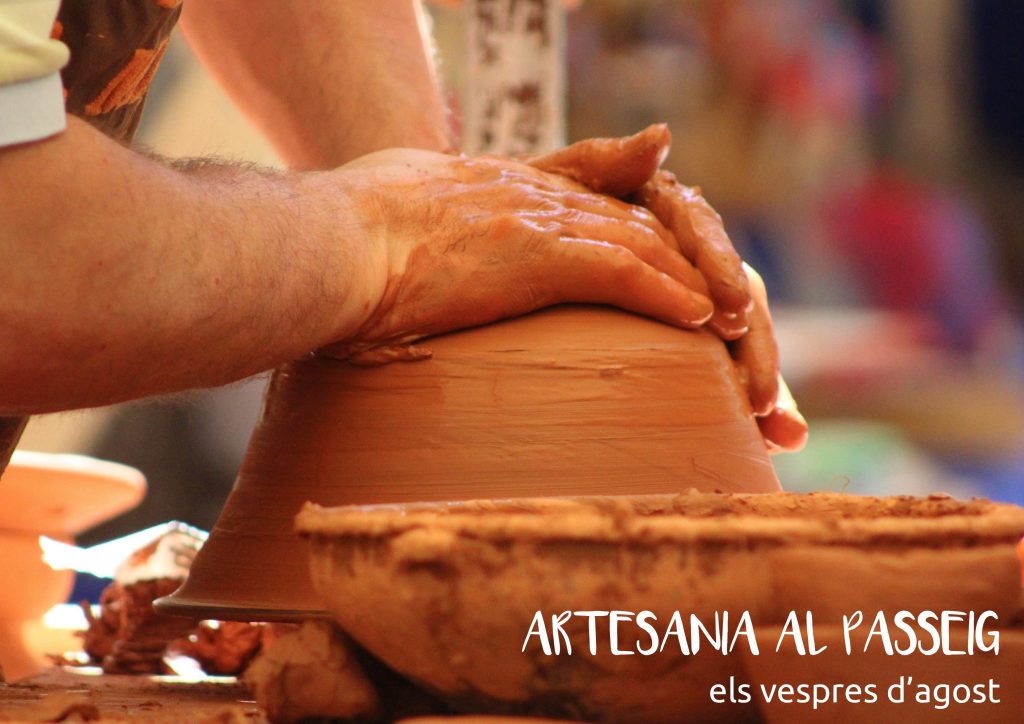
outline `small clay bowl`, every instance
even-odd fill
[[[834,622],[852,610],[995,610],[1004,622],[1020,610],[1021,575],[1016,546],[1024,530],[1024,509],[981,501],[961,502],[946,498],[868,498],[838,494],[692,494],[672,496],[502,500],[444,504],[353,506],[328,509],[308,504],[297,518],[297,529],[311,541],[311,577],[328,608],[342,628],[382,661],[468,712],[526,714],[615,722],[726,721],[754,716],[751,707],[726,708],[708,701],[709,686],[741,675],[739,655],[725,655],[706,646],[696,656],[683,656],[674,641],[655,655],[611,655],[606,617],[597,655],[589,655],[587,622],[577,618],[566,624],[574,655],[544,656],[536,638],[522,651],[534,616],[581,610],[654,612],[657,631],[664,632],[673,611],[696,615],[713,628],[715,613],[730,613],[733,628],[745,610],[755,624],[781,624],[790,610],[813,612],[816,622]],[[629,651],[647,643],[646,634],[627,623],[620,647]]]
[[[607,307],[566,306],[426,340],[431,359],[366,368],[323,357],[310,357],[277,370],[269,387],[263,412],[232,493],[181,590],[157,602],[160,611],[220,619],[293,620],[324,614],[305,567],[306,550],[293,533],[293,520],[306,500],[329,506],[552,495],[634,495],[674,493],[684,489],[755,492],[780,490],[772,465],[725,344],[709,332],[684,330]]]
[[[27,623],[37,620],[50,608],[66,599],[74,579],[73,571],[51,569],[43,560],[39,537],[43,535],[69,543],[75,535],[138,504],[145,492],[145,479],[139,471],[124,465],[82,456],[16,451],[0,481],[0,580],[6,582],[0,588],[0,665],[9,679],[31,674],[45,662],[42,652],[30,651],[22,632]]]
[[[55,537],[78,534],[135,506],[142,500],[146,490],[145,479],[141,472],[128,466],[81,455],[44,453],[18,450],[13,455],[9,465],[0,479],[0,529],[33,534],[45,534]]]

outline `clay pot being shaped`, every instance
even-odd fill
[[[293,532],[293,519],[305,501],[333,505],[560,495],[674,493],[682,490],[770,492],[780,487],[724,343],[707,331],[687,331],[605,307],[564,306],[426,341],[434,356],[428,360],[366,368],[314,356],[277,370],[269,388],[263,412],[232,493],[182,589],[157,603],[161,611],[224,619],[283,620],[321,615],[324,610],[309,581],[306,546]]]

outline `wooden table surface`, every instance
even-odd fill
[[[101,721],[140,721],[161,723],[232,724],[263,724],[267,721],[260,712],[246,687],[233,678],[214,677],[199,681],[184,680],[177,677],[154,677],[99,674],[99,669],[54,667],[36,676],[15,682],[0,685],[0,722],[21,721],[52,721],[60,714],[59,710],[75,704],[94,707],[93,717],[97,711]]]

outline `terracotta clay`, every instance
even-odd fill
[[[144,476],[137,470],[127,466],[84,456],[18,451],[14,455],[0,483],[0,529],[36,534],[75,535],[137,505],[143,498],[146,488]]]
[[[328,622],[308,622],[296,631],[281,636],[261,652],[246,672],[245,677],[261,707],[273,722],[297,722],[307,718],[376,719],[380,709],[378,695],[357,661],[351,644],[344,634]]]
[[[754,625],[782,624],[789,611],[812,611],[816,623],[838,623],[842,614],[854,611],[993,610],[1004,623],[1021,614],[1021,581],[1016,546],[1024,529],[1024,509],[981,501],[961,502],[946,498],[867,498],[837,494],[722,495],[693,493],[674,496],[486,501],[395,506],[305,507],[296,524],[311,539],[313,580],[341,627],[377,658],[466,711],[580,718],[589,721],[642,722],[679,721],[728,721],[754,718],[753,704],[728,708],[708,701],[709,686],[741,674],[742,657],[707,648],[685,657],[673,643],[655,655],[613,656],[605,633],[596,655],[587,655],[587,623],[577,619],[565,625],[575,656],[544,656],[538,644],[522,649],[536,611],[549,615],[578,610],[653,611],[663,632],[673,611],[696,615],[713,627],[715,613],[729,612],[734,623],[747,610]],[[622,649],[647,642],[644,632],[626,625]]]
[[[277,371],[238,481],[207,543],[198,555],[184,588],[159,604],[167,609],[219,619],[274,620],[305,617],[323,610],[307,577],[305,546],[292,532],[292,519],[306,500],[329,505],[550,495],[674,493],[684,489],[766,492],[780,489],[767,453],[723,342],[708,332],[683,330],[608,308],[570,306],[428,340],[432,359],[367,368],[315,356]]]
[[[128,584],[112,583],[101,594],[99,616],[95,615],[87,603],[80,604],[90,625],[83,635],[83,650],[109,674],[154,674],[167,673],[164,661],[167,645],[173,641],[187,635],[194,626],[194,622],[180,617],[161,615],[153,610],[152,603],[155,598],[172,592],[181,582],[176,579],[161,578],[137,581]]]
[[[45,662],[41,652],[30,650],[24,631],[27,623],[41,618],[49,608],[66,599],[72,587],[74,576],[72,571],[54,571],[43,562],[37,534],[0,531],[0,575],[5,583],[0,590],[0,669],[8,679],[13,680],[29,675],[43,666]]]
[[[38,620],[51,607],[65,600],[72,586],[74,575],[71,571],[51,569],[42,559],[39,535],[71,543],[74,535],[137,504],[145,492],[145,481],[141,473],[126,466],[74,455],[57,455],[17,451],[0,481],[0,581],[6,582],[0,588],[0,668],[10,680],[26,676],[46,665],[45,652],[31,649],[25,634],[26,624]]]

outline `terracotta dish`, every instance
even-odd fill
[[[312,577],[331,613],[346,632],[385,663],[466,711],[579,718],[589,721],[642,722],[677,721],[721,721],[747,717],[750,711],[726,710],[708,700],[709,686],[741,674],[741,657],[706,648],[689,657],[670,645],[656,655],[610,655],[607,618],[602,621],[604,642],[595,656],[587,655],[587,623],[577,618],[565,626],[576,654],[546,657],[537,642],[522,652],[535,613],[592,610],[653,611],[662,632],[676,609],[714,624],[715,612],[729,612],[734,623],[747,610],[755,625],[782,623],[789,611],[813,611],[816,624],[836,622],[849,611],[995,610],[1005,622],[1021,611],[1021,574],[1015,546],[1024,531],[1024,509],[981,501],[961,502],[948,498],[865,498],[840,494],[719,495],[694,492],[675,496],[513,500],[395,506],[304,507],[296,526],[311,542]],[[627,624],[623,649],[647,641],[642,631]]]
[[[276,372],[235,488],[181,591],[157,604],[163,611],[225,619],[275,620],[310,617],[323,611],[307,576],[305,545],[293,535],[293,517],[307,500],[326,505],[456,500],[513,496],[674,493],[683,489],[768,492],[780,487],[724,344],[710,333],[686,331],[609,308],[569,306],[427,340],[432,359],[370,368],[313,356]]]
[[[18,450],[13,455],[9,466],[0,480],[0,530],[52,535],[77,534],[136,506],[143,498],[146,488],[142,473],[128,466],[79,455],[42,453]]]
[[[145,480],[140,472],[127,466],[76,455],[61,455],[16,451],[0,482],[0,579],[6,583],[0,587],[0,665],[9,679],[29,674],[44,662],[41,652],[30,651],[23,634],[26,625],[38,619],[54,605],[66,600],[75,575],[70,571],[55,571],[43,562],[38,538],[42,534],[68,543],[77,534],[138,504],[145,493]]]

